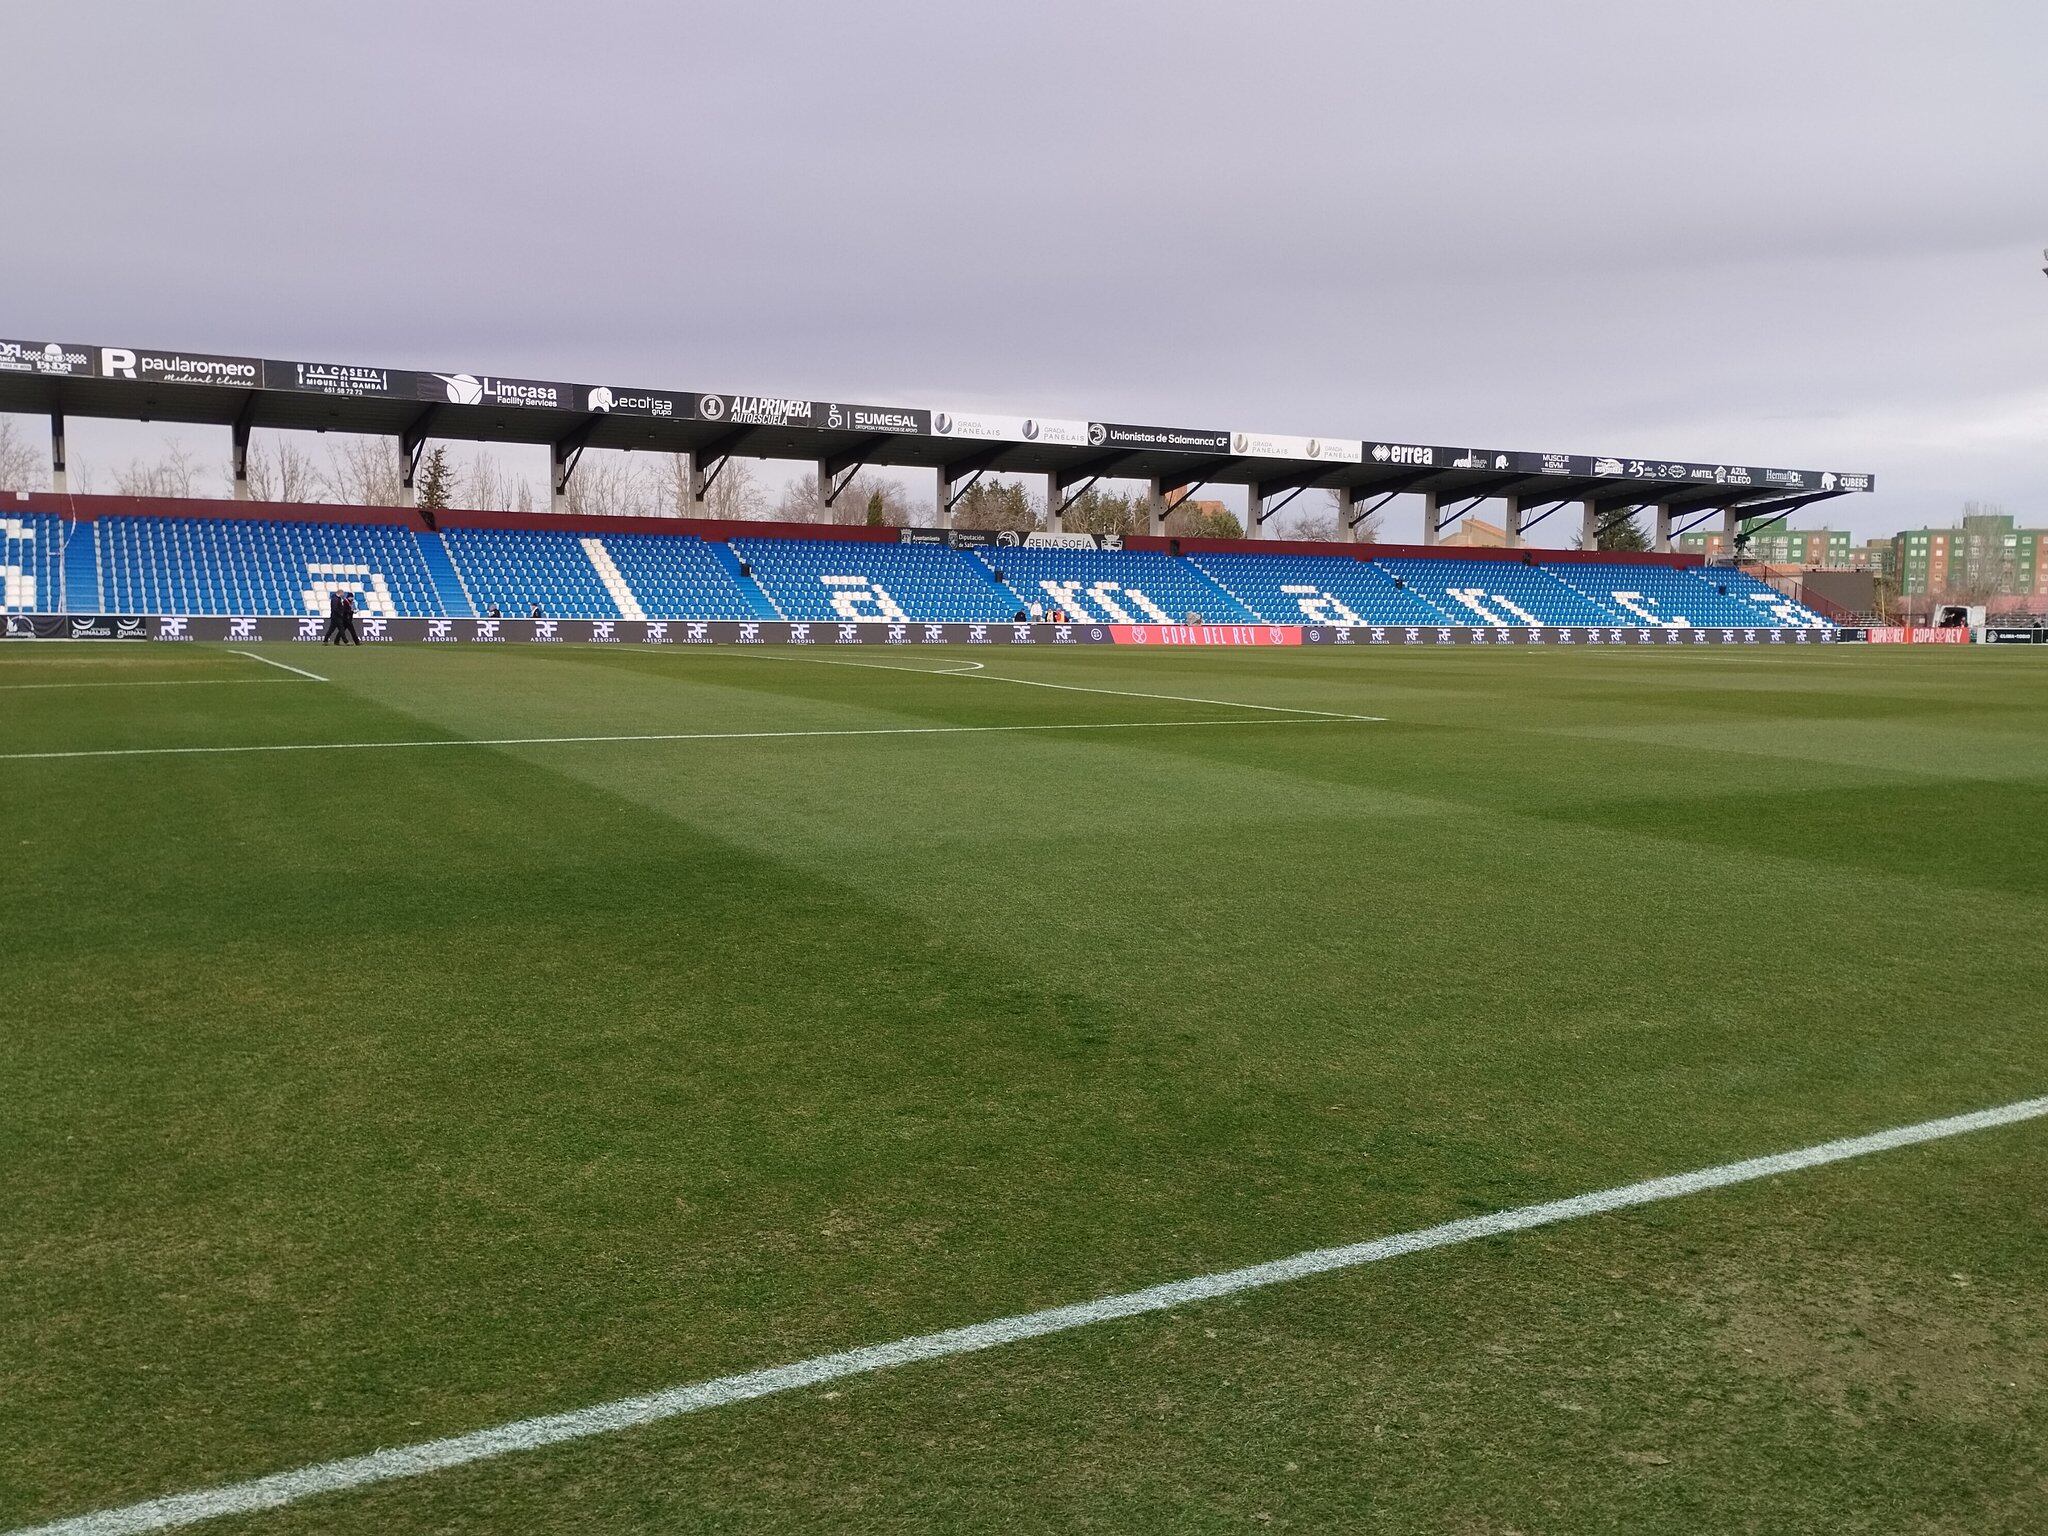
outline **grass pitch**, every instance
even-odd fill
[[[214,647],[0,649],[0,998],[0,1530],[767,1365],[2044,1093],[2048,1074],[2048,657],[2022,651],[1148,653],[940,651],[794,659],[790,652],[269,647],[320,684]],[[2031,1531],[2048,1520],[2048,1129],[2041,1121],[768,1400],[198,1527],[219,1532],[1334,1530],[1389,1532]],[[166,754],[160,749],[517,739],[525,744]]]

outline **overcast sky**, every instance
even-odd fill
[[[67,4],[0,8],[7,123],[0,163],[0,334],[903,404],[1003,407],[1042,415],[1875,471],[1880,493],[1828,504],[1825,516],[1867,534],[1951,517],[1964,499],[1992,500],[2048,525],[2048,6],[2042,0],[1380,3],[484,4]]]

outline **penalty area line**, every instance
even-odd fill
[[[446,749],[605,744],[704,742],[789,739],[1130,730],[1206,727],[1211,728],[1344,723],[1352,717],[1335,716],[1284,720],[1237,719],[1059,723],[965,726],[926,726],[601,735],[521,738],[451,739],[91,749],[0,754],[0,762],[108,758],[421,749]]]
[[[301,668],[245,650],[232,650],[228,653],[247,658],[315,682],[326,683],[329,679]]]
[[[107,1509],[15,1531],[8,1536],[129,1536],[293,1504],[308,1498],[421,1475],[497,1457],[623,1430],[861,1374],[991,1348],[1303,1279],[1415,1253],[1667,1200],[1904,1147],[2048,1116],[2047,1096],[1474,1217],[1074,1304],[918,1335],[425,1442],[381,1450],[244,1481]]]

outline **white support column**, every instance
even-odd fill
[[[249,428],[239,420],[231,426],[231,453],[232,495],[236,501],[252,500],[248,477],[248,455],[250,440]]]
[[[408,445],[405,436],[401,434],[396,440],[399,460],[400,477],[399,506],[411,508],[417,505],[416,490],[414,481],[416,460]]]
[[[1505,508],[1503,522],[1503,540],[1505,548],[1516,549],[1523,547],[1522,527],[1523,498],[1509,494],[1505,499]]]
[[[1581,502],[1582,511],[1580,547],[1589,550],[1596,547],[1600,518],[1596,503],[1591,498]]]
[[[1740,530],[1741,515],[1739,507],[1730,506],[1723,509],[1721,528],[1723,539],[1723,554],[1732,557],[1735,553],[1737,536]]]
[[[710,517],[707,485],[704,466],[696,450],[688,450],[678,456],[681,461],[681,480],[685,490],[685,515],[696,517]]]
[[[567,483],[569,471],[567,454],[560,443],[550,444],[550,459],[551,463],[550,482],[551,490],[550,511],[563,514],[568,508]]]
[[[1064,532],[1064,515],[1059,508],[1064,496],[1056,470],[1045,473],[1045,513],[1048,532]]]
[[[1151,535],[1158,535],[1163,530],[1163,511],[1167,493],[1170,488],[1164,480],[1154,477],[1149,481],[1145,512],[1146,526],[1144,531]]]
[[[1337,522],[1336,538],[1341,541],[1354,542],[1357,536],[1351,522],[1357,514],[1358,493],[1355,487],[1342,487],[1334,492]]]
[[[1652,548],[1655,553],[1672,553],[1674,545],[1672,532],[1673,510],[1669,503],[1658,503],[1654,509],[1654,528]]]
[[[1267,497],[1262,494],[1260,485],[1253,483],[1246,487],[1245,537],[1249,539],[1258,540],[1265,539],[1264,520]]]
[[[55,494],[68,494],[68,479],[65,419],[61,411],[53,411],[50,416],[51,448],[51,485]]]
[[[944,465],[935,467],[935,526],[948,529],[951,525],[951,511],[949,503],[953,495],[953,482],[950,469]]]
[[[1428,492],[1424,494],[1422,538],[1421,542],[1426,546],[1433,546],[1437,544],[1440,536],[1438,526],[1440,508],[1442,497],[1440,492]]]

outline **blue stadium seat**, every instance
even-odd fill
[[[758,616],[713,547],[696,538],[661,534],[606,535],[600,541],[647,617],[722,620],[745,620]]]
[[[586,545],[599,543],[569,532],[456,528],[443,531],[443,544],[477,615],[484,615],[495,605],[503,615],[525,617],[537,603],[548,617],[591,618],[626,618],[643,616],[627,610],[636,604],[631,592],[614,593]]]
[[[856,541],[741,538],[730,542],[780,616],[789,620],[822,621],[870,619],[998,623],[1012,618],[1019,606],[964,555],[946,546]]]
[[[1002,571],[1005,585],[1017,600],[1011,611],[1036,605],[1065,612],[1079,622],[1182,624],[1195,614],[1206,623],[1258,622],[1261,616],[1220,586],[1191,561],[1156,551],[1008,547],[977,550],[972,553],[991,572]]]
[[[427,566],[409,529],[388,525],[295,521],[114,516],[97,521],[101,605],[110,612],[248,616],[325,614],[332,590],[355,592],[362,614],[392,617],[438,616],[441,610]]]
[[[1765,625],[1775,627],[1817,629],[1831,627],[1828,620],[1753,576],[1728,567],[1688,568],[1685,574],[1703,587],[1710,600],[1720,599],[1725,588],[1725,596],[1736,609],[1749,615],[1745,621],[1735,621],[1735,628]],[[1717,624],[1728,624],[1727,620],[1713,620]]]
[[[1190,559],[1251,611],[1270,623],[1387,626],[1439,625],[1471,621],[1454,618],[1370,560],[1336,556],[1275,553],[1203,554]]]
[[[1447,622],[1466,625],[1505,626],[1640,626],[1642,621],[1602,604],[1559,580],[1549,569],[1513,559],[1475,559],[1455,557],[1386,558],[1375,562],[1388,574],[1449,616]]]
[[[52,514],[0,513],[0,613],[60,612],[63,591],[62,570],[66,528],[65,520]],[[79,536],[91,537],[89,529]]]
[[[1735,568],[1675,567],[1645,562],[1304,554],[1286,548],[1179,556],[1156,551],[1004,547],[959,551],[943,545],[832,539],[740,538],[713,544],[685,534],[451,528],[438,539],[447,559],[438,588],[419,536],[398,525],[117,515],[76,527],[54,514],[0,514],[0,612],[59,611],[68,596],[84,602],[112,612],[225,615],[322,614],[333,588],[355,591],[366,615],[437,616],[465,599],[474,611],[525,615],[537,601],[549,617],[747,620],[762,617],[764,600],[783,619],[1003,622],[1035,604],[1089,623],[1266,623],[1382,626],[1828,628],[1822,616]]]

